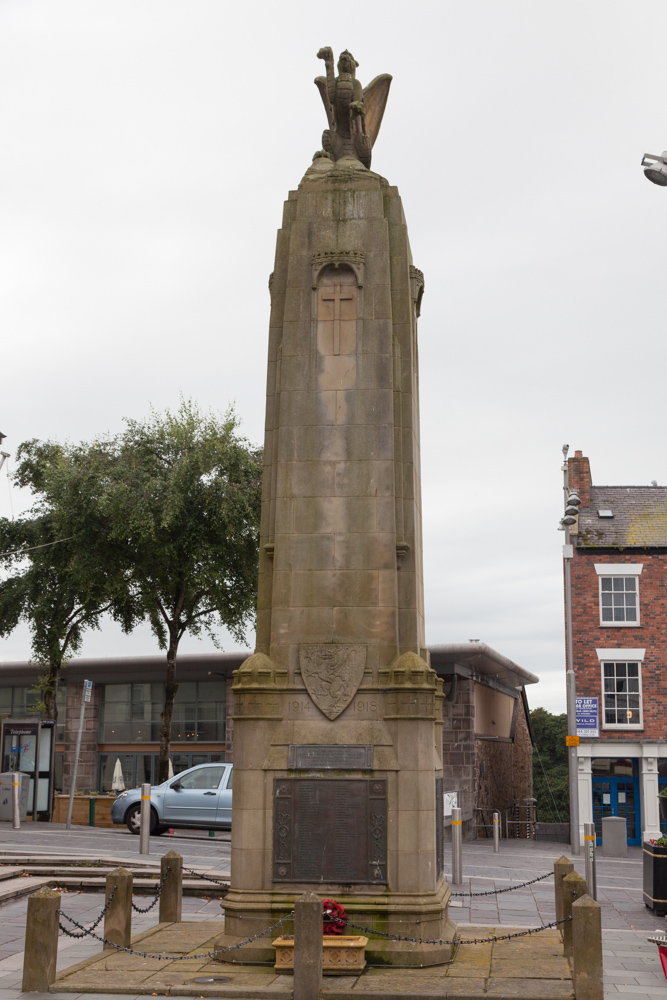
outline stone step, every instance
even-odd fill
[[[0,866],[0,881],[11,879],[18,877],[25,871],[25,868],[20,866]]]
[[[11,878],[0,882],[0,904],[32,893],[43,887],[50,884],[50,880],[42,878],[30,877],[23,877]]]

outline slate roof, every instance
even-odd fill
[[[580,509],[578,533],[574,538],[577,548],[610,547],[625,548],[667,547],[667,487],[657,486],[591,486],[590,507]],[[614,516],[610,518],[600,518],[597,510],[611,510]]]

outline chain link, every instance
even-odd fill
[[[83,938],[97,927],[108,910],[118,886],[114,886],[112,889],[101,913],[95,921],[87,928],[82,927],[83,933],[73,933],[68,936],[79,938]],[[65,914],[59,909],[56,911],[59,916],[65,916]]]
[[[171,869],[168,865],[165,874],[153,900],[147,907],[143,908],[139,907],[132,901],[132,909],[139,913],[147,913],[156,905],[166,884],[167,878]]]
[[[214,958],[218,956],[238,949],[254,941],[271,933],[277,928],[294,917],[294,911],[292,911],[283,918],[261,932],[243,941],[231,946],[205,953],[178,955],[155,954],[137,951],[133,949],[118,945],[109,940],[91,932],[76,921],[59,910],[58,914],[63,917],[84,933],[82,934],[73,932],[66,928],[59,922],[60,930],[68,937],[80,937],[87,935],[118,951],[139,956],[145,958],[169,961],[177,961],[195,958]]]
[[[191,869],[183,867],[182,871],[194,875],[199,879],[217,884],[226,888],[229,888],[229,882],[225,882],[207,875],[201,873]]]
[[[545,874],[520,884],[497,890],[492,890],[476,892],[452,892],[451,895],[455,897],[461,897],[484,896],[496,895],[516,890],[554,876],[552,871]]]
[[[360,930],[367,934],[379,936],[387,939],[420,944],[445,945],[459,945],[493,943],[529,935],[550,929],[572,920],[571,915],[560,920],[551,922],[536,928],[529,928],[515,933],[485,938],[478,938],[446,940],[425,939],[391,934],[370,928],[348,921],[346,926]]]

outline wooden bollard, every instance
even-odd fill
[[[105,915],[104,928],[104,938],[122,947],[129,947],[131,940],[133,874],[123,867],[119,867],[108,874],[106,879],[105,906],[115,886],[113,898]],[[111,945],[104,944],[104,950],[110,949]]]
[[[47,993],[56,976],[59,922],[58,911],[60,907],[61,895],[48,887],[43,887],[28,897],[22,991]]]
[[[183,859],[181,855],[172,850],[161,858],[161,881],[167,877],[159,901],[159,922],[180,922],[182,918],[182,889]]]
[[[563,879],[563,889],[564,919],[572,916],[572,907],[575,901],[587,893],[586,880],[574,870]],[[569,920],[563,925],[564,956],[570,960],[573,956],[573,920]]]
[[[293,1000],[318,1000],[322,985],[323,944],[323,924],[322,901],[314,892],[308,892],[296,900],[294,925],[295,929],[294,942],[294,979]]]
[[[573,980],[576,1000],[603,1000],[604,993],[603,984],[603,967],[601,921],[601,907],[590,895],[584,894],[572,903],[573,961]]]
[[[564,917],[563,890],[563,879],[572,872],[574,871],[574,865],[567,857],[562,856],[554,862],[554,882],[555,904],[556,921],[561,921]],[[563,932],[562,924],[558,929]]]

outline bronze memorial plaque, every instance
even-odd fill
[[[274,780],[274,882],[304,882],[386,884],[387,880],[386,869],[387,840],[387,782],[383,779],[342,779],[283,778]]]
[[[368,770],[373,768],[373,745],[326,745],[289,745],[288,765],[289,769],[302,769],[319,770],[326,769],[345,770]]]

